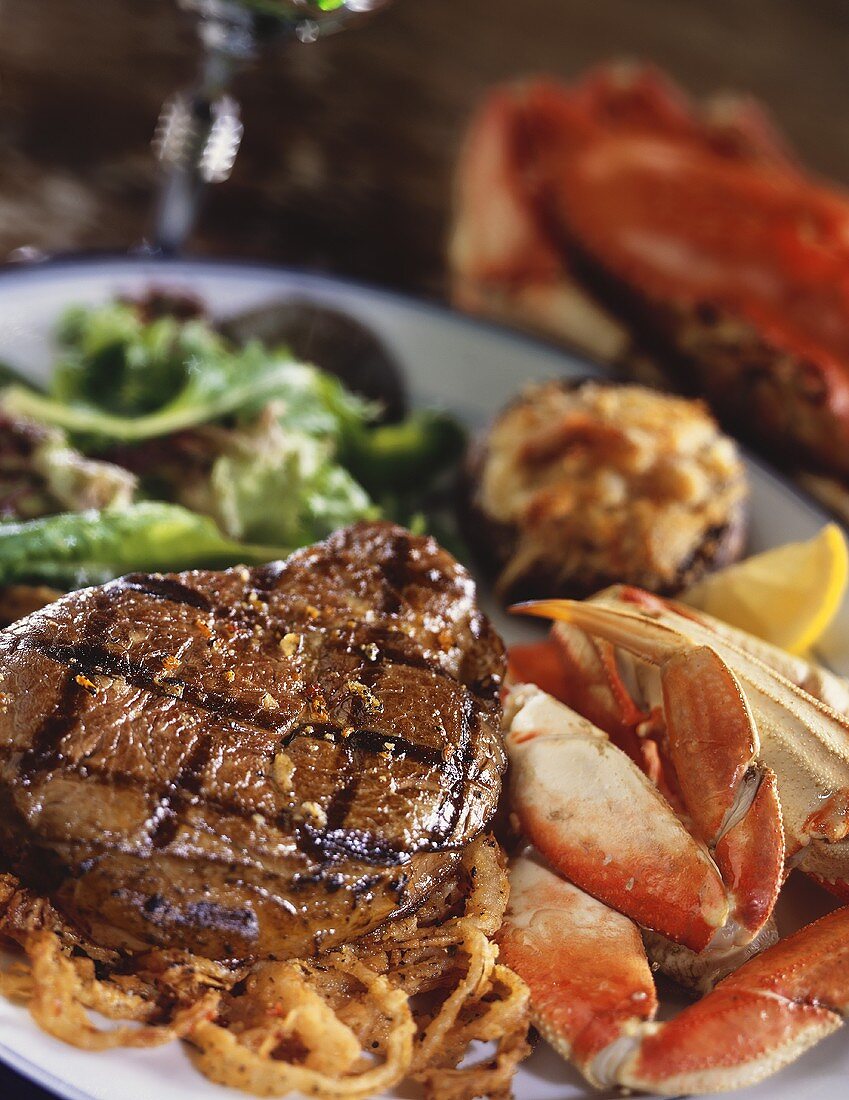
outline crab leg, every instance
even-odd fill
[[[509,693],[504,709],[508,732],[505,740],[511,765],[512,803],[522,831],[554,867],[582,889],[633,918],[639,924],[700,952],[728,921],[728,900],[722,879],[703,846],[694,839],[642,771],[597,728],[532,685],[524,685]]]
[[[608,643],[592,638],[583,631],[561,621],[545,641],[527,645],[511,646],[508,651],[510,680],[519,683],[532,683],[575,710],[607,733],[615,745],[627,753],[649,777],[677,812],[684,811],[675,779],[659,751],[651,714],[637,706],[624,686],[616,659],[615,648]]]
[[[499,939],[502,958],[529,983],[534,1020],[542,1034],[597,1087],[624,1086],[668,1095],[709,1092],[753,1084],[778,1070],[839,1027],[849,1008],[849,909],[841,909],[815,922],[746,963],[711,993],[667,1023],[652,1023],[656,1000],[645,955],[634,925],[524,855],[512,863],[511,898]]]
[[[784,874],[784,838],[775,774],[758,763],[759,747],[756,726],[735,676],[711,648],[700,647],[676,653],[661,666],[662,695],[671,756],[682,796],[697,836],[709,845],[730,896],[736,900],[734,917],[753,939],[767,921],[775,904]]]
[[[671,1093],[709,1091],[752,1084],[777,1071],[840,1026],[849,1008],[849,909],[842,908],[804,928],[753,959],[719,984],[711,994],[686,1009],[669,1023],[649,1025],[616,1070],[615,1081],[628,1087]]]
[[[510,862],[510,900],[498,938],[500,958],[523,978],[530,990],[534,1024],[546,1040],[561,1054],[585,1073],[598,1055],[636,1023],[652,1020],[658,1004],[653,978],[639,932],[632,921],[571,884],[531,856],[523,855]]]
[[[585,632],[563,622],[556,638],[556,647],[561,669],[560,692],[555,695],[608,733],[617,745],[639,762],[634,749],[636,727],[649,716],[636,704],[624,686],[616,664],[614,647],[607,643],[591,637]]]
[[[682,798],[696,835],[709,846],[734,904],[733,919],[741,929],[740,943],[755,937],[770,916],[784,875],[784,837],[775,774],[763,764],[757,726],[739,682],[721,656],[712,647],[693,644],[687,637],[651,619],[593,602],[547,601],[527,608],[534,613],[551,615],[658,668],[663,712],[669,750]]]

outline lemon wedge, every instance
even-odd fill
[[[797,655],[807,652],[823,634],[841,605],[849,576],[849,554],[845,537],[837,524],[828,524],[811,540],[786,544],[756,555],[707,577],[681,596],[681,601]]]

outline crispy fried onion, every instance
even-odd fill
[[[114,1019],[142,1020],[147,1014],[138,994],[128,993],[109,983],[83,977],[73,961],[63,956],[57,935],[46,931],[33,934],[24,945],[32,967],[33,991],[29,1004],[30,1014],[46,1032],[71,1044],[91,1050],[100,1050],[123,1046],[132,1047],[158,1046],[186,1035],[199,1023],[215,1013],[219,995],[211,991],[176,1012],[167,1024],[100,1029],[91,1022],[84,1006],[88,1006]]]
[[[27,961],[0,972],[0,992],[27,1004],[34,1019],[47,1033],[91,1051],[118,1046],[155,1046],[179,1037],[187,1040],[192,1061],[210,1080],[260,1096],[281,1096],[294,1091],[327,1099],[369,1097],[409,1077],[422,1083],[426,1097],[447,1100],[508,1097],[515,1068],[528,1052],[528,991],[518,976],[497,962],[497,948],[491,939],[501,923],[508,892],[503,853],[490,835],[471,843],[456,871],[416,914],[393,921],[357,942],[313,958],[235,967],[175,951],[151,951],[128,960],[97,948],[64,923],[50,903],[29,893],[9,876],[0,876],[0,934],[22,946]],[[474,1041],[495,1044],[495,1050],[471,1066],[464,1062]],[[87,1009],[115,1021],[133,1021],[116,1027],[98,1028]]]
[[[192,1060],[204,1074],[218,1083],[238,1087],[259,1096],[280,1096],[294,1091],[322,1097],[368,1097],[396,1083],[406,1074],[412,1059],[415,1026],[407,996],[390,982],[340,951],[328,960],[328,966],[354,978],[363,989],[369,1010],[379,1020],[372,1044],[384,1058],[380,1064],[365,1069],[361,1039],[354,1027],[344,1022],[341,1005],[335,1009],[312,988],[313,967],[304,963],[267,964],[247,994],[273,998],[264,1019],[242,1030],[234,1020],[228,1024],[202,1023],[195,1030],[191,1040],[196,1047]],[[300,1054],[300,1061],[289,1060]]]

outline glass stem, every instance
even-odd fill
[[[161,166],[162,177],[154,213],[152,249],[159,254],[174,255],[181,251],[196,222],[206,184],[225,181],[230,175],[242,137],[242,125],[237,102],[227,93],[239,64],[253,55],[253,41],[249,27],[243,20],[237,22],[221,17],[202,18],[200,29],[203,51],[198,81],[191,90],[178,94],[163,106],[153,143]]]

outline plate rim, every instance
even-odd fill
[[[51,1092],[60,1100],[94,1100],[93,1094],[79,1090],[76,1086],[54,1075],[51,1071],[25,1057],[4,1043],[0,1043],[0,1061],[28,1082]]]

